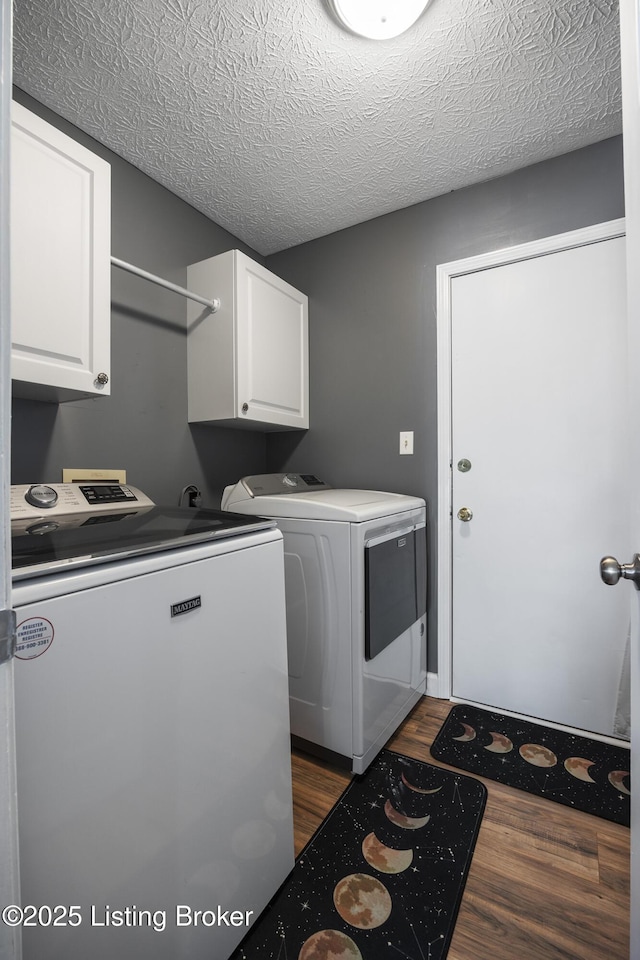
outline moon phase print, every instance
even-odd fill
[[[629,751],[625,746],[608,743],[463,704],[453,707],[431,747],[431,754],[441,762],[624,825],[629,825],[631,783],[630,778]]]
[[[412,960],[442,960],[448,950],[486,800],[486,788],[478,780],[383,750],[363,777],[354,779],[299,857],[292,873],[233,955],[232,960],[366,960],[376,957],[396,956]]]

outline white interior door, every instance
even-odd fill
[[[531,257],[520,247],[500,265],[454,277],[451,283],[452,462],[452,651],[452,691],[454,697],[606,735],[613,735],[620,691],[629,632],[629,597],[600,583],[598,559],[608,553],[628,557],[630,546],[623,477],[628,477],[628,433],[623,398],[626,387],[627,339],[624,236],[607,239],[571,247],[565,234],[559,251]]]

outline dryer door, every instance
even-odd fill
[[[370,661],[421,617],[426,612],[426,527],[422,527],[402,532],[395,531],[391,537],[369,541],[365,546],[365,658]]]

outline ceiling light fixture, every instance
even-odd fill
[[[355,34],[372,39],[388,39],[398,36],[414,24],[429,4],[431,0],[329,0],[329,5],[342,25]]]

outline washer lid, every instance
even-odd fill
[[[242,517],[216,510],[158,506],[153,505],[119,511],[58,515],[11,522],[13,580],[45,575],[51,572],[130,558],[236,536],[276,526],[273,521],[257,517]]]

